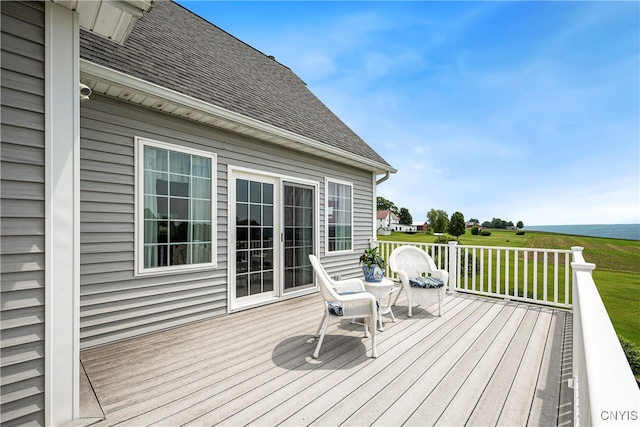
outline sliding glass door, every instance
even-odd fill
[[[230,280],[231,308],[235,308],[257,304],[282,297],[297,291],[313,287],[313,274],[308,255],[314,252],[317,239],[316,221],[316,185],[286,181],[278,177],[247,172],[243,171],[232,171],[231,178],[230,193],[235,199],[230,200],[230,221],[229,226],[233,231],[230,258],[231,267]]]
[[[313,253],[315,232],[314,187],[291,183],[284,183],[283,190],[284,194],[283,201],[284,252],[284,293],[313,286],[313,271],[308,256]]]

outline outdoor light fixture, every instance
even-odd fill
[[[79,85],[80,91],[80,102],[82,102],[90,100],[89,96],[91,95],[92,91],[92,89],[88,86],[84,84],[80,83]]]

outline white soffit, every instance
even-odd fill
[[[122,45],[130,33],[137,19],[142,17],[143,13],[151,10],[154,0],[52,0],[56,3],[69,9],[76,11],[79,15],[79,25],[81,28],[99,35]]]
[[[102,94],[202,123],[229,131],[300,151],[310,153],[329,160],[354,166],[377,173],[396,172],[396,169],[383,164],[274,126],[182,94],[88,61],[80,59],[81,82],[91,88],[93,92]]]

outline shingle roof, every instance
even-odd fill
[[[377,213],[377,219],[386,219],[389,214],[391,215],[391,219],[396,220],[399,218],[392,212],[389,211],[391,210],[378,210]]]
[[[80,56],[84,59],[192,97],[334,147],[339,148],[384,165],[389,164],[323,104],[297,75],[288,68],[172,1],[157,1],[152,11],[137,21],[127,41],[121,46],[82,30],[80,40]]]

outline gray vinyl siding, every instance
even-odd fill
[[[44,7],[42,3],[22,3],[1,1],[1,69],[0,80],[2,87],[0,169],[0,266],[1,300],[0,329],[1,375],[0,422],[3,426],[20,425],[44,425],[44,323],[45,319],[44,294],[45,199],[44,74]]]
[[[373,210],[372,173],[289,150],[156,111],[99,95],[92,95],[91,101],[81,104],[81,347],[87,348],[190,323],[227,313],[227,230],[228,200],[235,199],[227,194],[229,165],[281,175],[312,180],[320,183],[320,207],[319,253],[324,255],[324,177],[354,182],[356,250],[350,255],[326,257],[329,270],[340,268],[340,274],[356,274],[359,251],[367,245],[372,232]],[[217,157],[217,268],[199,272],[138,277],[134,275],[135,235],[134,140],[136,136],[215,153]]]

